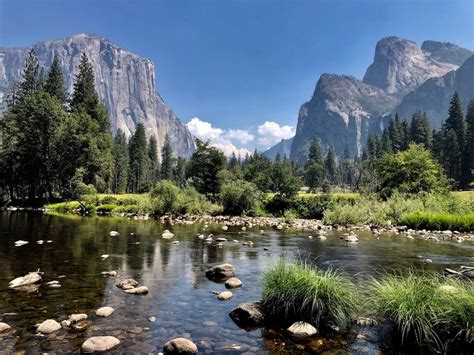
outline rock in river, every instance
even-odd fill
[[[132,279],[126,279],[115,285],[119,288],[123,290],[133,289],[134,288],[138,286],[138,282],[136,280]]]
[[[123,291],[129,294],[135,294],[140,295],[149,293],[148,292],[148,288],[145,286],[139,286],[141,287],[137,287],[129,289],[126,289]]]
[[[112,349],[120,344],[120,341],[116,338],[112,336],[98,336],[92,337],[87,339],[82,345],[81,349],[83,353],[104,352]]]
[[[215,280],[221,280],[223,281],[235,276],[235,269],[233,265],[226,263],[225,264],[221,264],[216,266],[214,266],[206,270],[206,276],[208,279]]]
[[[102,317],[107,317],[111,315],[115,310],[114,308],[110,307],[102,307],[96,310],[96,315]]]
[[[7,324],[2,322],[0,322],[0,323],[0,333],[4,332],[10,329],[12,328]]]
[[[110,236],[118,236],[120,233],[117,231],[110,231]]]
[[[61,329],[61,325],[59,323],[52,319],[48,319],[40,324],[37,329],[37,331],[43,334],[49,334]]]
[[[39,273],[40,272],[31,272],[26,275],[21,277],[19,277],[13,280],[9,283],[9,288],[15,288],[23,286],[27,286],[38,282],[42,279]]]
[[[223,300],[223,301],[231,299],[233,296],[232,292],[228,291],[223,291],[218,294],[217,297],[219,300]]]
[[[259,327],[263,325],[264,321],[264,316],[259,302],[249,302],[241,304],[230,312],[229,315],[234,322],[240,327],[246,329],[250,329]]]
[[[117,276],[117,272],[115,271],[105,271],[101,273],[104,276],[116,277]]]
[[[162,234],[162,238],[166,239],[170,239],[174,237],[174,234],[169,231],[170,230],[165,230]]]
[[[196,345],[190,340],[185,338],[176,338],[169,341],[164,345],[163,349],[163,353],[166,355],[182,354],[185,355],[196,354],[198,350]]]
[[[225,283],[225,287],[229,289],[241,287],[242,285],[242,284],[241,280],[235,277],[230,277]]]
[[[310,324],[305,322],[299,321],[300,322],[296,322],[293,324],[287,329],[290,334],[294,336],[302,337],[311,336],[317,334],[317,329],[313,326]]]

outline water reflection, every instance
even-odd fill
[[[228,317],[228,312],[239,303],[259,299],[262,272],[277,255],[303,255],[322,267],[334,267],[360,279],[382,269],[407,269],[411,267],[441,270],[447,266],[453,267],[474,262],[473,243],[458,244],[446,241],[438,243],[421,240],[411,240],[391,235],[381,235],[379,240],[370,233],[360,233],[361,242],[349,247],[339,239],[336,232],[329,233],[327,241],[308,239],[306,233],[270,230],[260,233],[260,227],[244,232],[237,230],[222,231],[218,226],[212,226],[204,233],[225,236],[229,241],[222,247],[213,247],[196,238],[202,231],[202,225],[163,225],[154,221],[137,221],[120,218],[86,218],[25,213],[0,213],[0,316],[5,313],[17,313],[2,318],[15,329],[7,335],[0,336],[0,348],[8,352],[12,350],[77,352],[84,339],[94,335],[114,335],[122,341],[121,351],[159,351],[166,341],[177,336],[191,337],[197,344],[201,352],[226,353],[233,346],[232,352],[259,352],[268,353],[284,351],[294,353],[299,351],[295,344],[282,345],[284,339],[272,330],[259,330],[247,332],[238,328]],[[230,262],[237,268],[237,275],[244,283],[243,287],[234,291],[234,297],[229,301],[221,302],[210,292],[223,290],[225,286],[207,280],[203,272],[209,265],[220,262]],[[37,337],[33,325],[49,318],[61,320],[71,313],[87,313],[92,324],[85,333],[67,333],[64,329],[49,337]],[[149,288],[149,294],[142,296],[128,295],[115,286],[117,279],[102,277],[101,271],[116,270],[122,278],[131,277]],[[8,281],[39,268],[44,272],[44,282],[36,289],[29,292],[8,289]],[[117,309],[110,318],[97,318],[93,311],[102,306],[110,306]],[[176,245],[160,237],[164,229],[172,230],[180,244]],[[45,282],[58,279],[63,287],[57,289],[47,288]],[[27,245],[15,248],[13,242],[20,239],[30,241]],[[434,264],[423,265],[417,255],[432,259]],[[250,240],[255,243],[253,248],[242,246],[243,242]],[[108,234],[112,230],[120,231],[120,235],[114,238]],[[51,240],[53,243],[36,244],[38,240]],[[148,322],[150,315],[157,318],[156,324]],[[101,257],[104,253],[110,255],[104,261]],[[335,347],[333,340],[326,346]]]

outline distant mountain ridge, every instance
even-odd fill
[[[154,64],[149,60],[129,51],[123,49],[105,38],[87,34],[78,34],[68,38],[37,43],[33,46],[41,64],[48,68],[53,60],[54,54],[58,56],[65,78],[67,90],[72,91],[73,79],[81,53],[85,53],[93,65],[97,90],[101,99],[107,107],[113,132],[120,128],[129,137],[134,131],[138,123],[144,123],[147,136],[156,135],[159,150],[163,146],[166,134],[169,135],[175,153],[180,156],[189,156],[194,150],[193,138],[187,128],[161,98],[156,89]],[[5,99],[14,82],[19,79],[24,65],[29,48],[0,48],[0,110],[5,104]]]
[[[291,146],[293,142],[294,137],[287,139],[283,139],[278,143],[272,147],[263,152],[263,155],[267,157],[273,161],[275,160],[277,155],[279,154],[282,159],[286,156],[288,159],[290,156],[291,150]]]
[[[373,62],[368,68],[363,81],[348,75],[322,74],[310,100],[301,106],[298,117],[297,129],[291,149],[290,158],[300,162],[304,162],[311,141],[315,136],[319,137],[324,149],[333,144],[338,155],[342,157],[346,144],[352,157],[361,153],[370,132],[381,133],[390,116],[399,110],[408,120],[417,108],[432,114],[433,125],[437,127],[447,114],[447,103],[455,90],[461,91],[461,97],[466,100],[473,98],[472,87],[474,80],[474,72],[471,64],[473,52],[450,43],[430,41],[424,41],[420,49],[415,42],[395,37],[387,37],[377,43]]]

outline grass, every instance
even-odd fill
[[[368,288],[368,295],[369,305],[365,308],[372,309],[375,315],[387,320],[395,325],[402,347],[409,348],[412,344],[437,352],[446,352],[449,347],[464,345],[469,346],[469,338],[474,330],[474,290],[473,283],[469,281],[464,282],[459,280],[443,277],[428,273],[417,275],[412,271],[405,275],[388,275],[380,280],[372,279]]]
[[[417,212],[404,215],[401,219],[400,223],[406,225],[411,228],[417,229],[440,230],[455,230],[463,232],[469,232],[474,230],[474,214],[460,215],[449,214],[445,213],[425,212],[417,211]]]
[[[70,201],[68,202],[63,202],[45,205],[45,208],[51,211],[62,213],[69,213],[79,209],[81,204],[77,201]]]
[[[348,325],[357,305],[357,296],[353,284],[333,270],[320,270],[303,261],[292,263],[282,258],[273,264],[265,273],[263,277],[263,289],[262,306],[266,315],[271,318],[290,323],[294,321],[304,320],[318,327],[332,324],[342,328]]]

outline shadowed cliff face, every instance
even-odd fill
[[[296,134],[291,149],[291,158],[301,162],[305,161],[310,142],[315,136],[319,136],[324,149],[333,144],[338,155],[342,156],[346,143],[351,155],[360,154],[370,132],[381,133],[385,123],[391,115],[400,109],[399,105],[405,96],[410,98],[410,92],[431,81],[442,87],[429,89],[434,92],[442,90],[443,94],[432,95],[426,91],[410,100],[403,107],[404,117],[410,118],[415,108],[420,108],[433,116],[435,126],[439,125],[440,117],[444,119],[447,112],[447,106],[437,101],[441,98],[447,102],[454,91],[453,87],[465,87],[465,97],[471,95],[468,83],[472,83],[472,70],[459,68],[458,72],[453,72],[472,52],[449,43],[429,41],[423,43],[423,48],[419,48],[414,42],[394,37],[389,37],[379,41],[376,47],[374,61],[369,67],[362,81],[350,76],[327,74],[321,76],[310,101],[302,105],[299,113]],[[457,76],[456,80],[463,84],[453,85],[449,84],[452,76]]]
[[[112,129],[114,133],[119,129],[125,132],[128,137],[134,132],[138,123],[143,123],[146,130],[147,136],[156,135],[159,150],[163,146],[166,134],[169,134],[175,153],[181,156],[189,156],[194,150],[193,138],[188,130],[180,121],[175,114],[164,102],[156,91],[154,66],[151,61],[121,48],[106,39],[90,35],[80,34],[63,40],[41,42],[33,46],[42,66],[49,67],[55,54],[59,57],[68,91],[72,92],[73,78],[82,52],[86,53],[94,68],[97,90],[108,110]],[[0,108],[4,104],[5,98],[14,81],[18,80],[26,59],[29,48],[18,49],[0,49]]]
[[[420,110],[426,112],[434,128],[439,128],[448,116],[449,104],[454,93],[457,91],[465,108],[468,105],[470,100],[474,99],[474,55],[467,59],[460,68],[455,71],[450,72],[442,77],[429,79],[414,91],[406,95],[396,110],[403,117],[411,117],[416,110]]]

